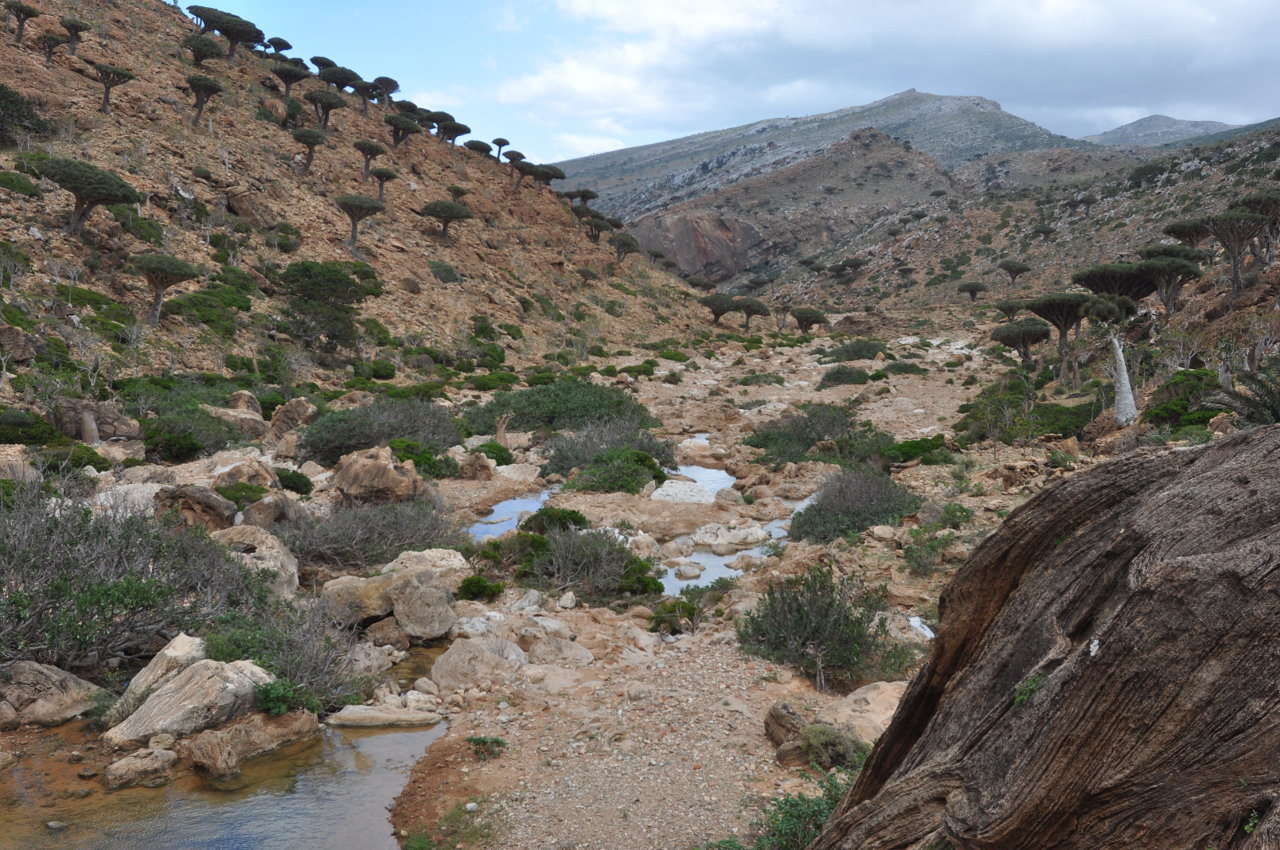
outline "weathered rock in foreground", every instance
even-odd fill
[[[179,751],[212,777],[224,779],[237,775],[244,760],[273,750],[285,744],[313,734],[320,729],[316,716],[307,711],[296,711],[277,717],[272,717],[256,712],[246,716],[221,729],[204,731],[181,743]]]
[[[1238,434],[1196,449],[1134,454],[1084,471],[1030,501],[979,547],[942,596],[941,622],[929,661],[911,684],[892,722],[813,850],[919,850],[944,846],[959,850],[1096,850],[1100,848],[1260,848],[1277,846],[1280,748],[1280,598],[1280,426]]]
[[[17,661],[0,667],[0,730],[13,729],[25,724],[56,726],[84,713],[93,707],[95,698],[105,693],[101,688],[59,669],[29,661]]]

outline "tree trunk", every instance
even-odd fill
[[[152,327],[156,327],[159,321],[163,302],[164,290],[160,290],[154,293],[147,320],[147,323]]]
[[[101,441],[95,413],[91,406],[85,405],[81,411],[80,436],[81,442],[91,445],[98,445]]]
[[[107,86],[104,86],[104,91],[102,101],[100,107],[100,111],[104,114],[110,114],[109,101],[111,88]]]
[[[1110,340],[1115,360],[1115,395],[1114,416],[1117,425],[1122,428],[1132,425],[1137,419],[1136,405],[1128,373],[1122,345],[1117,334],[1111,334]]]

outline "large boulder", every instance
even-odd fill
[[[157,688],[178,673],[205,658],[205,643],[202,638],[190,636],[180,632],[131,679],[124,693],[107,714],[106,721],[109,726],[115,726],[125,719]]]
[[[93,708],[96,702],[108,696],[103,689],[57,668],[30,661],[17,661],[0,666],[0,730],[10,730],[26,724],[45,726],[56,726],[81,715]]]
[[[396,590],[402,583],[411,582],[419,586],[438,583],[440,576],[459,570],[469,570],[464,558],[455,550],[425,550],[403,553],[394,561],[387,565],[382,573],[371,577],[343,576],[330,580],[323,585],[321,592],[323,598],[334,605],[336,609],[347,622],[357,622],[393,613],[396,605]]]
[[[421,570],[389,589],[387,594],[392,603],[392,611],[398,624],[411,638],[426,640],[446,635],[458,619],[452,608],[452,594],[445,588],[435,583],[434,573],[427,570]]]
[[[533,642],[528,651],[529,661],[536,664],[552,665],[557,667],[578,668],[593,664],[595,660],[593,653],[584,646],[566,638],[547,635]]]
[[[114,404],[86,399],[62,399],[57,402],[53,410],[53,422],[60,432],[71,438],[94,443],[113,439],[130,440],[140,439],[141,431],[139,422],[125,415]]]
[[[172,772],[179,759],[178,755],[170,749],[140,749],[108,766],[103,774],[107,787],[113,790],[132,786],[161,787],[172,779]]]
[[[179,744],[179,752],[206,773],[217,779],[226,779],[239,775],[242,761],[274,750],[283,745],[316,733],[321,728],[315,715],[305,711],[295,711],[275,718],[259,712],[245,716],[222,728],[203,731]]]
[[[269,528],[279,523],[300,522],[305,521],[309,516],[306,510],[293,498],[283,493],[272,493],[249,505],[242,512],[243,524]]]
[[[250,525],[241,525],[213,532],[210,536],[215,540],[230,548],[243,563],[252,568],[268,570],[273,576],[269,585],[272,592],[280,598],[292,598],[298,590],[298,561],[278,538],[261,528]]]
[[[232,527],[237,512],[235,504],[207,487],[195,485],[183,485],[175,487],[163,487],[154,494],[155,511],[158,515],[174,511],[186,525],[203,528],[210,532]]]
[[[34,359],[38,355],[37,338],[14,326],[0,323],[0,349],[13,363],[26,363]]]
[[[215,467],[212,471],[212,486],[216,488],[238,484],[248,484],[277,490],[280,486],[278,478],[272,466],[262,460],[255,458],[234,458],[228,463]]]
[[[823,708],[816,716],[817,722],[835,727],[851,735],[864,743],[873,744],[885,731],[906,689],[906,682],[875,682],[859,688],[842,699]]]
[[[1276,689],[1280,667],[1280,569],[1276,568],[1280,529],[1279,425],[1239,433],[1193,449],[1141,451],[1081,471],[1025,503],[979,546],[942,594],[940,627],[929,654],[853,787],[811,849],[920,850],[927,847],[1080,850],[1087,848],[1260,848],[1274,846],[1279,829],[1280,714]]]
[[[378,705],[356,705],[346,706],[325,719],[326,724],[336,727],[399,727],[432,725],[441,721],[441,715],[435,711],[380,704]]]
[[[256,686],[275,680],[271,674],[249,661],[239,661],[227,663],[204,659],[194,663],[161,685],[124,721],[105,732],[102,739],[109,745],[116,748],[139,745],[158,733],[167,733],[179,738],[223,724],[247,713],[254,708]]]
[[[442,693],[486,682],[503,681],[528,663],[527,655],[515,644],[499,638],[487,635],[481,637],[460,639],[453,642],[448,649],[434,663],[430,676]]]
[[[260,438],[268,434],[270,427],[262,417],[260,412],[241,408],[231,408],[217,407],[205,404],[199,404],[201,409],[213,417],[229,425],[243,436],[252,440]]]
[[[333,486],[343,503],[382,503],[407,501],[423,494],[427,488],[426,481],[418,474],[412,461],[399,461],[387,446],[348,453],[340,459],[333,469]]]
[[[318,412],[318,408],[305,398],[298,397],[291,400],[275,409],[271,418],[269,431],[267,436],[268,440],[277,441],[287,433],[313,420]]]

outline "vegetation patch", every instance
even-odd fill
[[[437,404],[419,399],[378,398],[371,403],[360,407],[326,413],[315,420],[304,430],[299,446],[302,456],[330,467],[344,455],[399,439],[417,445],[416,453],[406,443],[401,450],[413,454],[429,452],[433,457],[459,441],[459,430],[450,412]]]
[[[557,430],[578,428],[598,418],[626,418],[646,428],[659,424],[644,407],[620,388],[605,387],[566,377],[552,384],[500,394],[485,404],[467,411],[462,421],[474,434],[495,434],[497,417],[511,414],[509,427],[515,430]]]
[[[812,503],[794,516],[791,526],[791,536],[822,543],[862,532],[874,525],[897,523],[903,515],[915,511],[921,500],[888,477],[868,470],[846,469],[831,477],[817,493]]]

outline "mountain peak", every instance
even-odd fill
[[[1196,137],[1233,129],[1237,126],[1214,121],[1188,121],[1157,114],[1142,118],[1125,125],[1097,135],[1084,137],[1085,141],[1108,146],[1156,146],[1174,143]]]

